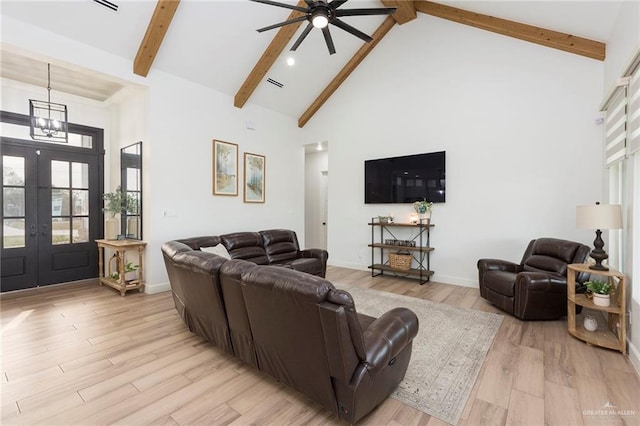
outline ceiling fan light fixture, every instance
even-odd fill
[[[312,14],[311,21],[314,27],[322,29],[323,28],[327,27],[329,20],[325,10],[319,10],[317,11],[316,11]]]

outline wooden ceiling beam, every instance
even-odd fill
[[[146,77],[153,63],[178,6],[181,0],[158,0],[153,14],[148,26],[144,37],[140,45],[135,58],[133,70],[135,74]]]
[[[526,41],[602,61],[605,59],[606,45],[600,42],[547,29],[481,14],[423,0],[415,0],[414,4],[417,11],[423,13],[478,28]]]
[[[298,120],[298,127],[302,128],[358,66],[364,59],[376,46],[379,42],[389,31],[396,23],[395,19],[391,15],[387,17],[371,36],[373,40],[368,43],[364,43],[362,46],[336,76]]]
[[[400,25],[409,22],[417,18],[416,8],[413,1],[401,0],[380,0],[382,4],[386,7],[395,7],[397,8],[396,12],[392,15],[396,21]]]
[[[248,76],[234,97],[234,106],[239,108],[243,107],[287,45],[298,29],[302,22],[298,23],[290,24],[281,27]],[[289,20],[304,15],[302,12],[292,11],[287,20]],[[308,6],[304,0],[299,0],[296,6],[303,7]]]

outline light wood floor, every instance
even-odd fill
[[[89,283],[58,286],[14,294],[4,294],[1,298],[2,343],[1,420],[3,425],[64,424],[244,425],[249,424],[341,424],[333,415],[304,397],[192,335],[177,315],[169,292],[153,295],[130,293],[123,297],[112,289]],[[565,321],[523,322],[506,315],[504,321],[484,364],[460,421],[461,425],[640,425],[640,382],[630,363],[620,353],[589,346],[567,335]],[[402,294],[466,308],[500,312],[480,298],[477,289],[434,283],[419,286],[415,281],[380,277],[372,278],[368,272],[331,267],[327,273],[330,280]],[[441,421],[390,398],[360,423],[368,425],[443,425]],[[438,325],[420,324],[421,331]],[[617,408],[603,408],[608,403]]]

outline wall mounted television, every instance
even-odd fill
[[[365,160],[365,204],[392,203],[411,203],[424,198],[433,203],[444,203],[446,192],[446,170],[445,151],[371,160]]]

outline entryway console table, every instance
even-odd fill
[[[369,267],[372,271],[372,277],[383,275],[387,272],[397,276],[418,278],[421,285],[429,281],[434,272],[430,270],[430,254],[433,249],[430,245],[430,230],[433,225],[426,219],[421,219],[416,223],[408,223],[378,222],[373,217],[369,225],[371,229],[371,263]],[[391,263],[388,257],[385,261],[385,252],[391,256],[405,257],[406,262],[400,265]],[[403,231],[409,231],[408,239],[398,239],[394,232],[399,234]],[[375,262],[376,249],[379,251],[379,263]],[[379,229],[379,239],[376,239],[376,229]],[[399,254],[403,252],[407,254]]]
[[[120,240],[113,240],[101,239],[96,241],[99,252],[99,277],[100,285],[104,284],[120,291],[121,296],[125,295],[126,291],[138,289],[140,292],[144,292],[143,253],[147,243],[139,240],[128,239]],[[133,250],[137,251],[138,257],[138,262],[137,277],[128,281],[125,269],[126,259],[126,251]],[[114,254],[107,264],[107,273],[105,277],[104,269],[105,264],[104,257],[104,248],[114,250]],[[116,264],[116,270],[112,274],[111,263],[113,259]],[[117,277],[113,276],[117,274]]]
[[[588,264],[570,264],[567,271],[568,277],[567,284],[568,302],[568,330],[571,335],[590,344],[617,350],[626,356],[626,282],[625,275],[612,269],[604,271],[590,269]],[[585,294],[575,294],[575,282],[576,274],[582,272],[605,277],[615,290],[611,297],[611,305],[607,307],[595,305],[592,300],[588,299]],[[606,330],[587,331],[582,324],[576,322],[576,305],[595,311],[606,312],[608,322]]]

